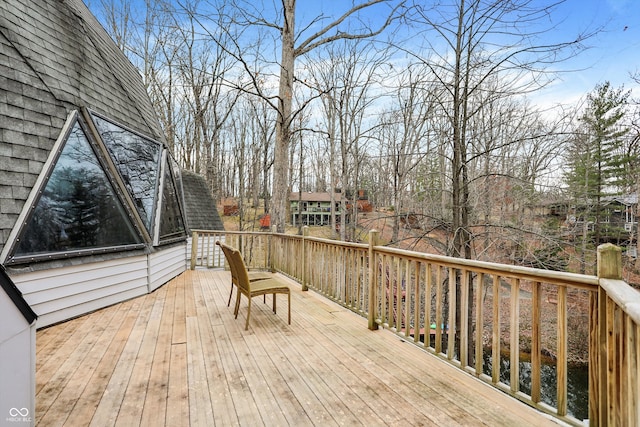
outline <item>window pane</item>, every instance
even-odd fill
[[[156,200],[159,164],[161,151],[158,143],[142,137],[97,116],[93,115],[96,126],[128,190],[136,205],[138,212],[150,233],[152,229],[154,208]]]
[[[182,179],[182,174],[179,166],[176,160],[169,154],[167,157],[170,165],[171,165],[171,171],[174,178],[177,193],[178,201],[182,204],[184,200],[183,186]]]
[[[141,243],[141,239],[135,231],[103,170],[82,129],[76,122],[66,142],[52,173],[17,246],[15,256],[31,256],[45,253],[99,248]]]
[[[180,236],[184,234],[185,229],[180,208],[178,201],[178,193],[170,172],[171,158],[168,156],[164,175],[163,196],[162,208],[160,222],[160,239]]]

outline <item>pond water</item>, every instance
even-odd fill
[[[588,419],[588,364],[577,364],[568,367],[567,380],[567,412],[571,415],[579,420],[584,420]],[[557,379],[556,365],[543,364],[541,368],[541,391],[542,401],[555,407],[557,403],[556,393]],[[531,363],[524,361],[519,362],[520,378],[519,388],[524,393],[531,395]],[[500,381],[506,384],[510,384],[510,364],[509,355],[501,356],[500,363]],[[490,353],[485,352],[484,357],[484,373],[491,376],[492,364]]]

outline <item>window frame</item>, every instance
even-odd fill
[[[151,138],[126,126],[119,122],[93,110],[89,109],[83,109],[84,117],[89,124],[94,137],[101,143],[97,144],[105,159],[112,176],[117,184],[124,193],[128,206],[133,209],[137,223],[142,226],[144,239],[151,244],[155,243],[153,237],[155,233],[156,220],[158,213],[158,202],[161,198],[159,191],[161,183],[162,155],[165,148],[162,143]],[[118,167],[115,163],[107,145],[101,135],[93,117],[97,117],[107,122],[148,142],[157,146],[159,151],[159,158],[157,164],[157,172],[153,191],[155,196],[152,205],[151,217],[149,220],[150,229],[147,228],[146,221],[140,214],[135,201],[126,184],[122,176]]]
[[[3,263],[7,265],[16,265],[34,262],[81,257],[85,256],[143,249],[147,246],[145,236],[141,232],[140,225],[131,211],[131,206],[126,201],[121,187],[116,183],[112,171],[104,157],[104,153],[100,146],[102,142],[98,142],[90,126],[77,110],[73,110],[68,115],[65,124],[61,130],[45,164],[35,183],[15,226],[9,236],[2,255]],[[130,223],[134,232],[141,242],[82,249],[77,249],[16,256],[15,252],[20,242],[20,238],[29,224],[42,197],[45,189],[57,165],[64,148],[76,124],[80,127],[107,180],[111,187],[117,200]]]

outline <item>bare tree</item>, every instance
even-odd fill
[[[305,81],[309,87],[321,94],[322,131],[328,136],[332,207],[335,203],[333,190],[341,188],[340,235],[342,240],[353,239],[357,217],[357,204],[351,204],[351,212],[348,212],[347,200],[345,196],[353,198],[359,189],[359,178],[363,160],[366,155],[365,145],[371,140],[371,128],[378,126],[375,120],[367,120],[367,113],[371,114],[382,94],[373,92],[381,87],[382,76],[389,68],[389,51],[375,49],[373,44],[357,40],[346,40],[331,44],[314,62],[306,62],[305,67],[308,77]],[[337,221],[332,210],[332,227],[335,231]],[[351,222],[347,225],[347,215],[351,216]]]
[[[545,20],[554,21],[550,19],[553,8],[563,1],[535,2],[528,0],[454,0],[438,5],[437,11],[423,7],[417,7],[413,16],[416,22],[429,28],[434,34],[424,34],[426,39],[438,57],[424,59],[424,63],[430,67],[444,91],[439,102],[450,123],[449,132],[451,156],[451,200],[453,237],[449,255],[471,258],[473,250],[473,235],[470,229],[472,214],[470,187],[469,163],[472,147],[469,135],[471,121],[483,108],[485,99],[476,95],[487,89],[487,82],[494,79],[500,82],[500,89],[491,92],[493,98],[501,98],[524,94],[536,89],[549,80],[545,72],[549,63],[556,63],[573,54],[588,35],[578,34],[568,41],[540,44],[538,36],[541,32],[550,33],[553,27],[541,28]],[[535,26],[536,31],[529,30]]]
[[[283,232],[286,219],[286,205],[290,187],[289,176],[289,160],[293,123],[295,118],[310,100],[305,101],[294,110],[293,106],[296,59],[324,45],[343,39],[363,39],[378,35],[396,19],[405,2],[400,0],[371,0],[354,4],[340,16],[331,20],[324,16],[318,16],[305,25],[295,26],[296,8],[296,0],[283,0],[279,9],[267,12],[253,2],[237,0],[230,4],[227,23],[217,28],[215,34],[203,21],[207,16],[198,15],[202,27],[216,43],[238,60],[249,79],[249,85],[242,86],[243,90],[248,91],[264,98],[276,112],[271,221],[278,231]],[[357,30],[350,30],[349,25],[350,20],[357,19],[359,13],[376,5],[388,7],[384,13],[385,18],[376,26],[366,25]],[[277,94],[270,93],[258,85],[261,75],[256,66],[257,62],[264,65],[263,73],[269,73],[267,64],[277,64]],[[241,45],[241,41],[246,41],[251,38],[249,33],[264,38],[266,34],[263,30],[276,31],[271,39],[273,43],[266,50],[264,39],[251,45]],[[279,59],[265,57],[277,44],[281,45]],[[222,41],[218,34],[223,33],[229,36],[231,31],[237,31],[234,37],[227,37]],[[320,29],[310,34],[309,29],[320,25]],[[254,48],[259,45],[260,51]]]
[[[413,174],[429,153],[430,149],[430,119],[434,113],[435,101],[432,93],[433,87],[428,81],[429,69],[420,64],[413,64],[406,67],[398,83],[393,110],[388,114],[387,118],[381,126],[390,128],[385,141],[389,146],[388,151],[390,156],[393,187],[393,205],[396,212],[393,222],[392,242],[398,241],[400,222],[403,218],[407,226],[412,221],[405,210],[408,200],[418,192],[416,176]]]
[[[474,233],[472,228],[474,216],[472,192],[472,167],[475,154],[473,140],[473,119],[487,106],[487,96],[480,96],[484,91],[492,100],[520,96],[537,89],[549,80],[545,72],[550,63],[556,63],[573,54],[587,36],[579,34],[569,40],[555,43],[540,42],[539,34],[544,33],[550,35],[554,25],[544,27],[546,22],[554,23],[551,11],[563,1],[535,2],[531,0],[445,0],[437,5],[437,10],[419,6],[414,9],[415,22],[426,27],[425,40],[436,56],[423,59],[423,63],[431,69],[436,81],[443,89],[439,104],[449,123],[447,132],[450,173],[451,242],[446,255],[471,259],[474,254]],[[472,284],[473,278],[457,275],[448,279],[455,280],[457,297],[461,298],[461,284],[465,281]],[[462,314],[456,306],[456,324],[460,323]],[[469,302],[474,300],[473,286],[468,291]],[[500,81],[499,90],[490,85],[492,81]],[[472,328],[472,316],[468,315],[468,328]],[[473,344],[468,340],[469,350]]]

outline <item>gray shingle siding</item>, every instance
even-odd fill
[[[0,252],[4,247],[10,233],[42,169],[70,111],[85,107],[100,112],[134,130],[157,140],[164,141],[162,130],[138,72],[112,41],[81,0],[1,0],[0,5]]]

